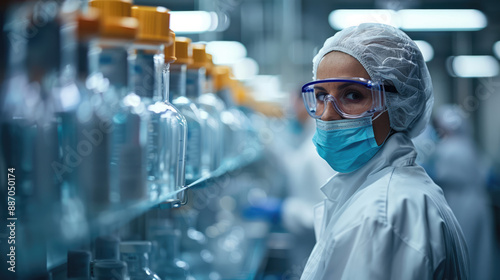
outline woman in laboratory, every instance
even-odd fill
[[[327,40],[313,60],[313,81],[303,86],[303,99],[310,115],[316,119],[316,132],[313,138],[318,153],[337,173],[321,189],[327,198],[315,208],[315,229],[317,242],[308,260],[301,278],[314,280],[325,279],[468,279],[469,263],[467,249],[461,229],[446,201],[440,187],[435,184],[421,167],[415,164],[416,152],[411,140],[421,132],[429,120],[433,102],[433,96],[431,79],[422,55],[415,43],[403,32],[393,27],[381,24],[362,24],[356,27],[346,28]]]

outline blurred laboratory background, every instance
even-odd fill
[[[500,126],[498,114],[500,106],[500,1],[490,0],[330,0],[4,0],[0,1],[0,179],[0,247],[1,279],[266,279],[299,279],[315,241],[313,225],[313,206],[324,199],[320,186],[336,173],[318,156],[311,140],[316,126],[305,110],[300,87],[312,79],[312,59],[327,38],[346,27],[366,22],[379,22],[399,27],[415,40],[423,54],[432,77],[435,98],[432,121],[422,135],[413,140],[418,152],[418,161],[442,189],[463,230],[471,256],[471,279],[498,279],[500,255]]]

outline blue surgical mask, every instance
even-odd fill
[[[342,173],[347,173],[355,171],[367,163],[378,151],[382,145],[378,146],[374,135],[371,116],[355,119],[347,119],[331,121],[323,121],[319,119],[316,120],[317,129],[313,138],[313,142],[317,149],[318,154],[335,170]]]

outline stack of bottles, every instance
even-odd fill
[[[169,11],[162,7],[133,6],[127,0],[90,0],[87,14],[76,13],[61,22],[56,18],[35,36],[16,45],[16,58],[11,60],[2,111],[2,156],[5,166],[16,165],[22,182],[18,182],[27,201],[32,198],[44,201],[78,200],[88,211],[94,212],[109,208],[113,204],[162,199],[189,183],[220,168],[224,162],[241,154],[242,148],[249,142],[245,134],[251,126],[246,115],[235,103],[229,88],[229,70],[225,67],[212,67],[203,44],[192,44],[189,38],[176,37],[169,27]]]
[[[240,158],[255,139],[252,125],[244,111],[235,103],[230,86],[230,69],[214,65],[203,44],[193,44],[189,38],[178,37],[169,29],[170,11],[163,7],[133,6],[129,0],[90,0],[87,7],[80,7],[80,1],[66,1],[59,8],[54,0],[36,4],[30,1],[11,9],[9,34],[23,34],[35,28],[33,35],[15,40],[11,45],[8,75],[3,86],[0,126],[2,176],[9,167],[15,168],[17,182],[17,215],[22,216],[26,225],[25,249],[48,240],[54,240],[53,248],[61,242],[83,239],[90,236],[92,221],[105,210],[125,209],[129,206],[145,202],[178,201],[179,191],[188,184],[207,176]],[[150,244],[123,244],[122,252],[141,254],[149,250]],[[45,269],[45,251],[35,250],[30,257],[40,260],[40,272]],[[104,264],[94,267],[97,274],[108,266],[123,267],[123,263]],[[45,16],[43,25],[37,24],[36,17],[41,13]],[[40,218],[38,210],[44,208],[44,218]],[[47,222],[55,226],[44,226]]]

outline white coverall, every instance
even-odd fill
[[[386,142],[377,154],[364,166],[358,170],[350,173],[339,173],[334,176],[321,188],[327,199],[315,207],[315,230],[317,242],[308,260],[301,280],[339,279],[360,280],[367,279],[396,280],[455,279],[468,279],[469,263],[467,249],[462,232],[439,187],[429,178],[424,169],[415,164],[416,151],[409,137],[403,133],[394,133]]]

